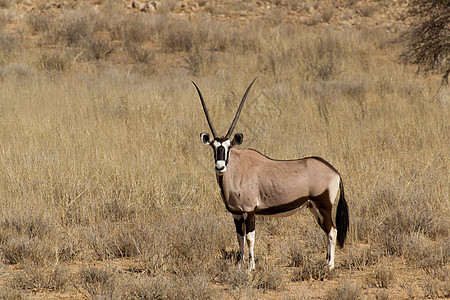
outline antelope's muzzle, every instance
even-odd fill
[[[215,168],[216,172],[221,173],[225,172],[226,170],[226,151],[225,147],[221,145],[222,146],[217,147],[216,151]]]

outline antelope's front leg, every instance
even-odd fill
[[[235,223],[237,237],[239,245],[240,259],[240,264],[244,265],[245,261],[244,249],[245,235],[244,236],[245,228],[245,220],[243,215],[235,215],[233,214],[234,223]]]
[[[255,270],[254,250],[255,238],[255,213],[253,212],[247,214],[247,218],[245,220],[246,237],[248,246],[249,248],[249,271],[251,271]]]

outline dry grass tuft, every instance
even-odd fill
[[[329,291],[326,296],[325,299],[330,300],[348,300],[361,299],[362,295],[361,287],[360,286],[357,282],[351,281],[347,280],[349,281],[344,281],[340,283],[339,283],[338,287],[335,288]]]
[[[380,288],[388,288],[388,286],[395,283],[395,275],[391,267],[388,266],[384,264],[378,264],[374,271],[374,274],[373,274],[376,286]]]
[[[27,290],[50,291],[50,292],[63,290],[68,283],[69,279],[68,275],[65,269],[58,265],[52,268],[50,271],[46,268],[37,266],[33,264],[26,264],[23,273],[18,273],[11,279],[10,286],[17,289]]]

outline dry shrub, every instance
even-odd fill
[[[70,69],[72,65],[74,58],[73,54],[69,51],[63,51],[59,51],[43,52],[39,58],[38,63],[42,70],[49,72],[64,72]]]
[[[37,263],[41,263],[46,260],[51,249],[48,244],[45,244],[37,240],[36,238],[32,239],[28,237],[7,237],[9,238],[0,245],[1,249],[1,255],[4,262],[11,264],[16,264],[21,262],[25,260],[30,260]]]
[[[155,276],[163,272],[167,272],[181,276],[189,276],[203,274],[210,276],[218,271],[218,257],[229,242],[227,234],[212,218],[198,218],[198,215],[181,210],[175,219],[173,216],[168,216],[163,213],[164,217],[151,225],[147,226],[143,231],[141,235],[134,235],[134,239],[140,254],[140,268],[146,272]]]
[[[27,236],[31,238],[37,237],[41,239],[48,235],[52,233],[54,226],[52,218],[48,214],[44,214],[27,211],[21,212],[10,211],[9,214],[5,214],[0,224],[1,228],[5,230],[9,230],[21,235]]]
[[[7,300],[21,300],[26,299],[25,295],[20,291],[7,287],[0,287],[0,299]]]
[[[263,45],[263,37],[265,33],[264,30],[265,26],[258,26],[258,24],[254,24],[246,26],[242,29],[234,29],[231,35],[230,44],[233,48],[231,49],[240,53],[248,53],[246,52],[254,53],[258,53],[262,49]]]
[[[182,51],[187,52],[191,51],[194,47],[197,41],[194,33],[195,31],[193,26],[190,22],[183,20],[172,20],[169,24],[167,30],[162,37],[162,45],[164,50],[168,52],[178,52]]]
[[[37,266],[33,264],[26,263],[22,273],[17,273],[11,280],[9,285],[17,289],[30,290],[36,290],[59,291],[63,290],[66,285],[69,281],[69,278],[67,272],[64,268],[59,265],[54,266],[50,271],[48,268]]]
[[[17,63],[12,63],[0,68],[0,79],[5,79],[3,78],[11,77],[17,80],[18,81],[23,81],[27,80],[35,74],[35,70],[31,68],[31,67],[25,64]],[[0,57],[0,66],[2,62],[1,59],[1,55]]]
[[[107,199],[101,203],[101,209],[100,213],[103,219],[113,222],[128,221],[133,221],[137,213],[136,207],[129,205],[125,204],[123,197],[120,197],[120,194],[117,194],[116,197]]]
[[[98,19],[96,13],[87,9],[79,9],[71,11],[67,11],[61,16],[55,19],[48,31],[46,35],[48,42],[53,43],[60,42],[71,47],[77,46],[87,38],[91,36],[95,33],[98,26]]]
[[[217,282],[226,286],[229,286],[234,289],[251,288],[252,286],[251,275],[245,267],[237,265],[236,264],[224,261],[220,261],[218,267],[219,271],[216,278]]]
[[[389,292],[385,290],[382,290],[375,292],[375,296],[376,300],[388,300],[390,299]]]
[[[34,34],[39,33],[48,33],[52,28],[52,26],[55,26],[55,22],[56,16],[52,14],[43,13],[40,11],[32,11],[32,12],[26,15],[26,22],[29,27]]]
[[[6,263],[15,264],[25,261],[30,261],[36,264],[41,264],[48,260],[52,260],[56,258],[54,245],[51,239],[55,238],[55,225],[52,220],[47,214],[29,212],[10,212],[10,214],[5,214],[0,225],[0,243],[1,257]]]
[[[155,66],[156,62],[155,63],[156,57],[155,52],[148,49],[144,47],[140,44],[127,41],[125,44],[125,49],[127,52],[133,59],[136,63],[138,63],[142,64],[156,72]]]
[[[448,265],[443,267],[435,270],[424,277],[423,282],[423,288],[425,297],[434,299],[441,298],[446,298],[450,297],[450,273]]]
[[[359,9],[360,14],[365,17],[371,17],[377,10],[377,6],[372,4],[365,4],[367,5],[362,5]]]
[[[2,52],[6,54],[8,54],[14,51],[16,51],[22,48],[22,44],[23,40],[19,35],[12,33],[8,33],[0,32],[0,56]]]
[[[103,223],[96,226],[87,228],[84,233],[84,239],[89,248],[91,249],[94,255],[95,259],[102,260],[117,258],[130,257],[138,255],[140,252],[140,247],[142,243],[146,243],[146,239],[142,237],[145,233],[139,228],[133,228],[130,226],[118,226],[114,223],[108,222]]]
[[[77,287],[86,297],[95,298],[126,299],[212,299],[217,297],[207,278],[201,275],[194,275],[186,277],[171,277],[160,275],[153,277],[149,277],[145,275],[138,275],[123,273],[111,267],[106,266],[101,268],[87,267],[79,272],[80,282]]]
[[[382,244],[386,253],[391,254],[403,255],[407,253],[411,247],[409,244],[416,245],[415,238],[418,233],[422,234],[430,238],[436,238],[437,234],[441,231],[440,228],[439,222],[437,222],[437,214],[432,211],[436,208],[431,207],[428,202],[417,199],[410,199],[413,201],[405,202],[405,206],[400,206],[396,208],[392,208],[383,220],[381,225],[378,229],[377,236],[378,241]]]
[[[284,270],[280,267],[276,265],[272,262],[266,259],[262,260],[258,260],[258,265],[256,271],[254,272],[253,285],[259,289],[277,291],[281,289],[284,283]]]
[[[386,264],[381,263],[383,264],[378,264],[375,269],[373,275],[375,282],[376,286],[380,288],[383,288],[387,289],[389,285],[394,284],[396,280],[395,274],[392,268]]]
[[[305,64],[304,68],[308,76],[314,80],[329,80],[333,78],[341,72],[344,56],[344,49],[342,45],[342,41],[330,33],[324,35],[310,44],[306,45],[302,52],[302,60]]]
[[[189,72],[194,76],[198,76],[208,74],[208,71],[214,70],[214,64],[216,63],[217,59],[214,52],[199,51],[200,50],[196,49],[185,58]]]
[[[328,6],[323,10],[321,15],[323,22],[324,22],[328,23],[331,19],[333,17],[334,11],[334,7],[332,6]]]
[[[294,281],[306,281],[311,279],[318,280],[323,280],[330,277],[333,271],[329,270],[326,262],[322,259],[315,259],[306,253],[305,253],[300,256],[296,256],[298,261],[296,263],[300,266],[293,272],[292,279]]]
[[[346,280],[347,281],[340,282],[337,288],[332,289],[326,294],[325,299],[330,300],[352,300],[361,299],[362,295],[362,293],[360,285],[354,281]]]
[[[103,38],[98,38],[94,36],[95,37],[90,37],[84,40],[82,44],[82,47],[86,50],[83,52],[83,56],[88,60],[94,59],[98,60],[102,60],[107,58],[113,51],[114,49],[111,43],[107,40]]]
[[[117,287],[117,271],[109,267],[100,268],[90,267],[84,267],[79,273],[78,275],[81,281],[80,286],[91,298],[116,298],[115,291]]]
[[[230,46],[230,26],[222,23],[214,23],[210,22],[207,26],[202,26],[198,28],[198,31],[206,30],[208,31],[204,34],[208,36],[207,37],[208,45],[210,45],[211,49],[218,51],[227,51]]]
[[[166,14],[173,11],[176,8],[178,0],[166,0],[165,1],[161,1],[159,6],[157,8],[157,12],[161,14]]]
[[[127,43],[137,43],[141,44],[147,41],[152,40],[157,36],[156,25],[155,21],[153,21],[147,18],[141,17],[136,16],[135,18],[126,18],[121,21],[121,27],[115,30],[117,31],[121,29],[122,33],[115,36],[119,37]]]
[[[2,30],[5,25],[9,22],[11,17],[10,16],[7,12],[2,12],[4,11],[0,12],[0,31]]]
[[[359,270],[364,270],[368,267],[373,265],[377,263],[380,256],[379,250],[373,248],[363,249],[357,248],[351,245],[345,248],[345,255],[341,255],[340,267],[352,270],[354,269]]]

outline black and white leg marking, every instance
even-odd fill
[[[248,213],[245,221],[246,229],[246,234],[247,244],[249,248],[249,271],[251,271],[255,270],[254,252],[255,238],[255,214],[254,212],[252,213]]]
[[[237,237],[239,245],[240,259],[240,263],[243,265],[245,262],[245,242],[246,240],[249,250],[249,270],[251,271],[255,269],[254,253],[255,235],[255,213],[253,212],[251,213],[245,213],[241,215],[233,215],[234,222],[235,224]]]
[[[245,241],[245,233],[244,235],[245,229],[245,220],[243,215],[235,215],[233,214],[234,223],[235,223],[237,237],[239,246],[240,258],[240,263],[243,264],[245,263],[244,247]]]
[[[331,215],[327,213],[329,211],[320,207],[315,203],[309,199],[307,206],[316,219],[318,223],[324,231],[327,237],[327,254],[326,256],[328,267],[331,271],[334,267],[334,260],[335,250],[337,231],[335,227],[332,222]]]

